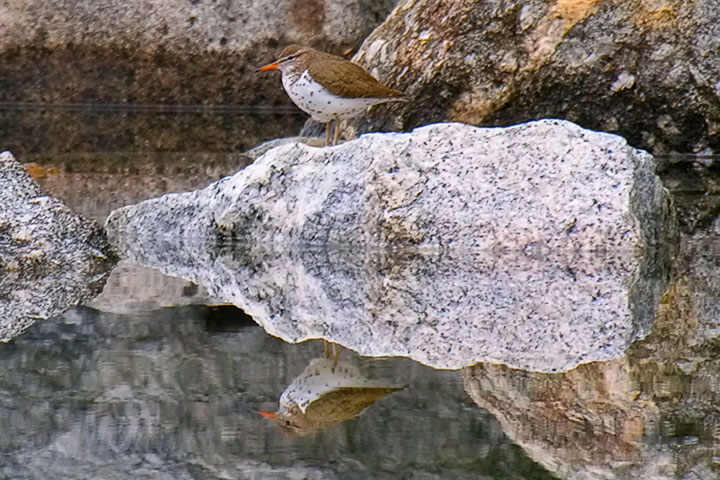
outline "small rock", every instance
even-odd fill
[[[17,336],[39,318],[47,318],[61,313],[67,308],[94,297],[102,288],[106,274],[114,265],[115,255],[107,242],[104,232],[98,225],[75,214],[59,200],[44,195],[25,170],[8,151],[0,154],[0,215],[0,342],[6,342]]]

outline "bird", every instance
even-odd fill
[[[339,361],[328,358],[317,358],[312,360],[303,372],[291,382],[280,397],[278,411],[274,412],[259,410],[258,413],[267,418],[275,420],[282,427],[295,434],[303,436],[353,418],[359,415],[368,407],[388,394],[404,389],[407,386],[389,385],[368,379],[357,367],[346,361]]]
[[[285,48],[277,60],[256,70],[262,72],[273,70],[281,70],[283,88],[294,103],[314,120],[326,124],[325,146],[330,143],[330,134],[331,122],[335,119],[335,131],[333,139],[333,145],[337,144],[339,132],[338,125],[339,121],[356,117],[364,113],[370,106],[382,103],[400,101],[408,101],[404,93],[393,89],[379,82],[360,66],[341,57],[322,52],[309,47],[294,44]]]

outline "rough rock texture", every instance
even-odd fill
[[[588,360],[613,358],[647,330],[663,288],[666,265],[660,246],[671,248],[677,230],[666,192],[653,172],[653,157],[628,147],[620,137],[586,131],[564,121],[545,121],[504,129],[483,129],[457,124],[432,125],[409,134],[369,135],[332,149],[290,144],[273,149],[243,171],[197,192],[169,195],[113,212],[105,225],[114,243],[130,258],[205,286],[211,294],[241,306],[270,332],[293,342],[321,336],[367,355],[405,355],[440,368],[457,368],[479,361],[493,361],[539,370],[566,369]],[[240,247],[217,247],[216,240],[230,240]]]
[[[406,0],[400,3],[389,18],[368,37],[354,59],[394,87],[405,91],[413,102],[377,108],[377,115],[355,121],[352,130],[362,132],[383,129],[408,129],[432,122],[452,120],[485,125],[505,125],[546,117],[566,118],[588,128],[620,133],[634,146],[658,153],[666,151],[720,153],[720,11],[715,0],[554,0],[487,0]]]
[[[50,3],[38,0],[9,0],[0,6],[0,101],[64,102],[109,102],[211,104],[255,103],[281,99],[284,95],[278,79],[255,75],[252,71],[260,64],[274,58],[285,45],[291,43],[311,44],[339,53],[349,47],[356,47],[374,27],[383,20],[394,4],[394,0],[285,0],[217,1],[133,0],[119,4],[113,0],[63,0]]]
[[[245,153],[250,158],[254,161],[255,160],[274,148],[291,143],[304,143],[304,144],[316,147],[321,147],[325,145],[325,138],[309,137],[286,137],[284,138],[278,138],[264,142],[256,146]]]
[[[718,278],[718,234],[684,238],[674,269],[674,279],[658,310],[652,333],[630,346],[625,357],[615,360],[582,365],[573,371],[552,375],[536,373],[490,365],[479,365],[464,370],[465,389],[479,406],[491,412],[502,424],[505,431],[534,459],[561,478],[576,480],[615,479],[717,479],[720,472],[718,450],[720,415],[717,399],[720,394],[719,325],[720,285]]]
[[[669,208],[667,193],[654,173],[653,157],[629,147],[621,137],[584,130],[566,121],[545,120],[503,129],[483,129],[460,124],[439,124],[420,128],[410,134],[376,134],[333,148],[317,148],[294,142],[272,150],[235,176],[225,178],[200,191],[161,197],[142,203],[140,207],[118,210],[108,222],[108,228],[121,228],[131,232],[160,231],[165,235],[214,239],[220,235],[253,244],[356,245],[443,248],[569,249],[602,250],[619,247],[630,252],[672,240],[677,230]]]
[[[7,341],[18,335],[36,320],[56,315],[71,306],[94,297],[102,288],[107,273],[114,264],[114,256],[103,231],[98,225],[76,215],[59,200],[46,196],[9,152],[2,152],[0,156],[0,261],[0,341]]]
[[[657,174],[661,177],[664,186],[670,191],[673,198],[673,204],[677,214],[681,231],[687,233],[700,232],[712,227],[713,223],[717,223],[717,219],[720,212],[720,157],[700,157],[693,155],[672,155],[668,156],[655,157],[658,162]]]

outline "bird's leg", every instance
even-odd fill
[[[339,135],[339,124],[340,124],[339,120],[336,120],[335,125],[335,130],[334,134],[333,145],[337,145],[337,143]]]
[[[337,344],[333,342],[328,342],[327,340],[323,340],[324,342],[324,358],[329,359],[331,355],[330,350],[330,346],[332,346],[333,367],[336,366],[338,362],[338,357]]]
[[[330,142],[330,132],[331,124],[332,120],[328,120],[330,121],[326,122],[326,131],[325,146],[328,146]]]

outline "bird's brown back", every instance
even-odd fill
[[[317,52],[317,57],[309,62],[308,71],[313,78],[324,85],[327,90],[336,95],[348,98],[391,98],[398,97],[398,101],[404,97],[403,93],[383,85],[358,65],[336,56]]]

